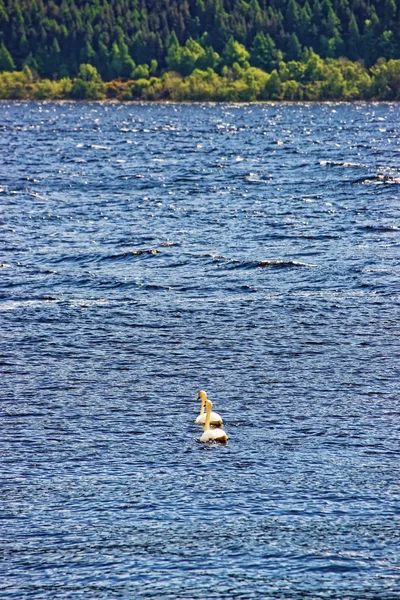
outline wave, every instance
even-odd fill
[[[356,184],[400,184],[400,177],[396,176],[381,174],[377,174],[371,176],[363,177],[355,180],[351,183]]]
[[[258,267],[276,267],[281,268],[302,267],[316,267],[317,265],[294,260],[281,260],[263,260],[258,262]]]
[[[360,163],[343,161],[325,160],[321,160],[317,163],[321,166],[342,167],[363,168],[368,168],[368,166],[364,164]]]
[[[376,233],[383,232],[395,232],[399,231],[399,227],[390,225],[364,225],[366,226],[362,226],[358,227],[363,231],[378,232]]]
[[[272,259],[253,261],[240,261],[237,259],[230,259],[229,263],[224,266],[230,269],[248,269],[246,270],[263,268],[286,269],[303,267],[312,268],[317,267],[317,265],[294,260],[278,259]]]
[[[137,257],[143,255],[156,255],[160,253],[160,251],[156,249],[140,249],[136,250],[128,251],[115,254],[112,254],[104,256],[99,260],[103,261],[118,260],[123,260],[130,257]]]
[[[39,262],[44,261],[56,264],[67,262],[78,263],[82,262],[87,263],[96,263],[112,261],[122,261],[131,258],[136,258],[142,256],[144,257],[156,255],[160,253],[160,251],[154,248],[149,249],[141,249],[133,250],[111,254],[92,253],[72,255],[64,254],[58,256],[50,257],[46,256],[39,260]]]

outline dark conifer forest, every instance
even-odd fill
[[[74,97],[113,97],[159,99],[213,99],[217,100],[367,98],[398,99],[400,91],[400,9],[396,0],[185,0],[0,0],[0,72],[19,72],[21,86],[36,86],[37,80],[46,80],[50,96],[58,95],[50,89],[52,81],[65,81],[59,95]],[[3,76],[0,97],[9,97],[18,92],[9,92]],[[115,86],[104,86],[103,82],[112,82]],[[38,95],[47,93],[44,87]]]

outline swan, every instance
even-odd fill
[[[195,421],[196,424],[203,425],[205,424],[206,417],[206,413],[204,411],[205,404],[207,400],[207,395],[205,391],[201,390],[200,389],[197,400],[201,399],[201,404],[200,413]],[[213,425],[221,426],[223,423],[221,416],[215,412],[211,412],[210,420],[210,424]]]
[[[206,408],[206,416],[204,428],[204,431],[200,438],[200,442],[210,442],[214,441],[221,442],[227,442],[228,437],[225,431],[219,428],[211,429],[210,424],[212,406],[212,402],[206,398],[205,402]]]

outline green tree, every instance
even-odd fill
[[[5,29],[9,21],[9,18],[7,13],[5,9],[3,1],[1,0],[0,3],[0,27]]]
[[[240,67],[245,68],[249,67],[248,59],[251,57],[245,46],[234,40],[232,35],[228,40],[224,48],[222,56],[223,61],[226,66],[231,66],[236,62]]]
[[[330,38],[337,36],[339,33],[340,20],[337,16],[333,9],[331,4],[329,2],[326,19],[326,28],[327,36]]]
[[[289,39],[287,49],[285,56],[287,60],[300,60],[302,55],[302,48],[300,44],[296,34],[292,33]]]
[[[311,43],[311,26],[312,26],[311,22],[312,12],[308,0],[306,1],[300,12],[298,24],[298,33],[301,43],[306,44]]]
[[[358,25],[356,20],[354,14],[352,14],[349,24],[348,31],[348,54],[350,58],[354,60],[359,57],[360,45],[360,35]]]
[[[44,66],[44,74],[50,77],[56,77],[58,73],[60,65],[60,60],[61,54],[60,47],[56,38],[54,38],[50,50],[49,49],[47,60]]]
[[[296,0],[289,0],[286,11],[286,30],[289,32],[296,32],[299,27],[300,15],[300,11]]]
[[[370,19],[365,20],[364,34],[362,40],[363,55],[369,65],[374,64],[379,56],[379,51],[377,47],[377,38],[379,37],[380,29],[380,22],[375,10],[373,10]]]
[[[110,74],[112,78],[118,78],[122,76],[123,64],[120,50],[116,41],[112,45],[110,56]]]
[[[191,38],[190,38],[184,47],[176,44],[173,39],[168,49],[167,60],[167,65],[169,69],[176,71],[184,75],[188,75],[194,71],[197,59],[204,51],[200,45]]]
[[[282,85],[278,74],[276,70],[273,70],[265,86],[263,95],[265,99],[270,100],[279,99],[281,94],[282,89]]]
[[[323,61],[319,55],[312,53],[309,58],[306,65],[306,69],[304,75],[305,80],[310,82],[315,81],[322,80],[324,75],[324,65]]]
[[[81,64],[79,69],[78,76],[74,81],[70,92],[70,96],[75,99],[102,99],[105,97],[104,92],[104,86],[100,75],[95,67],[89,64]]]
[[[214,70],[218,66],[220,59],[219,55],[215,52],[211,46],[206,46],[204,49],[204,54],[199,55],[198,59],[196,61],[196,68],[202,70],[206,70],[210,68]]]
[[[268,71],[276,67],[280,60],[282,60],[282,53],[277,48],[275,43],[269,34],[264,34],[263,32],[259,32],[255,37],[251,49],[251,63],[255,66]]]
[[[143,64],[145,65],[137,65],[133,72],[133,78],[136,79],[148,79],[149,77],[149,69],[148,65]]]
[[[385,0],[384,9],[384,25],[385,27],[390,29],[395,19],[397,10],[396,4],[395,0]]]
[[[12,57],[10,53],[4,44],[3,42],[0,47],[0,72],[7,71],[14,71],[15,69],[15,64]]]
[[[131,57],[129,53],[128,46],[122,38],[119,42],[119,52],[120,58],[122,65],[122,71],[121,73],[123,77],[131,77],[135,69],[135,63]]]
[[[378,41],[378,47],[380,55],[386,58],[394,58],[396,54],[396,45],[394,35],[391,30],[385,30],[382,34]]]
[[[343,96],[345,88],[345,83],[344,78],[342,74],[338,68],[331,67],[328,71],[322,84],[321,89],[321,95],[322,99],[334,100],[335,99],[341,99]]]
[[[101,41],[99,41],[98,50],[95,56],[94,64],[104,80],[108,80],[112,78],[111,68],[110,61],[110,54],[106,45]]]

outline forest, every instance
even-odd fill
[[[395,0],[220,0],[50,0],[0,0],[0,98],[37,98],[179,100],[214,100],[218,101],[367,99],[400,100],[400,11]]]

